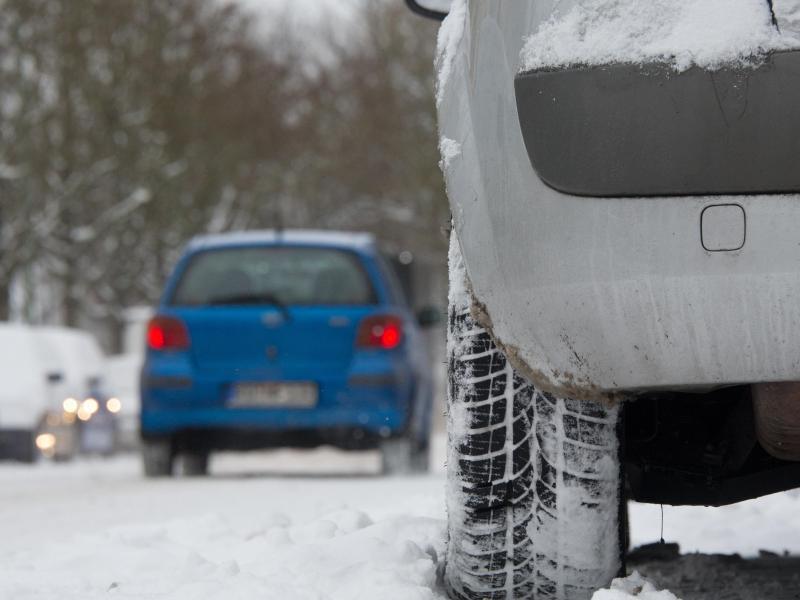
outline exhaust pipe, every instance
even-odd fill
[[[800,461],[800,382],[753,383],[752,390],[755,420],[757,438],[762,447],[772,456],[779,459],[789,461]]]

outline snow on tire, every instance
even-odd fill
[[[472,317],[466,275],[455,234],[451,234],[448,346],[448,482],[447,499],[449,540],[445,568],[445,583],[451,598],[459,600],[509,600],[522,599],[585,600],[616,576],[620,568],[620,474],[618,456],[618,409],[589,401],[559,398],[540,391],[517,373],[490,336]]]

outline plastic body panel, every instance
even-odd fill
[[[485,307],[495,337],[541,388],[560,393],[593,397],[620,390],[705,388],[736,383],[800,379],[800,233],[800,198],[794,195],[630,198],[587,198],[558,192],[543,182],[532,168],[521,131],[514,88],[523,38],[552,15],[554,1],[497,2],[482,0],[468,3],[465,30],[450,64],[450,77],[440,85],[439,115],[441,135],[458,145],[459,152],[446,162],[445,173],[454,221],[474,294]],[[747,243],[737,252],[709,252],[702,247],[700,221],[703,209],[716,204],[740,204],[747,216]]]
[[[158,314],[180,318],[188,328],[191,346],[185,351],[148,351],[141,375],[141,428],[144,436],[179,434],[184,431],[213,430],[281,432],[320,430],[363,430],[382,436],[410,434],[425,442],[429,433],[432,400],[430,364],[411,310],[393,291],[385,279],[377,250],[372,243],[354,243],[344,237],[326,236],[319,238],[287,235],[281,237],[252,235],[235,240],[223,236],[190,246],[167,283]],[[168,304],[175,286],[194,253],[232,246],[274,245],[330,248],[354,253],[368,274],[378,296],[377,304],[365,306],[287,306],[290,318],[284,318],[281,310],[272,306],[218,307],[179,307]],[[230,401],[236,383],[307,382],[317,386],[318,398],[315,408],[231,408]],[[355,334],[362,318],[376,314],[395,314],[403,320],[404,341],[393,350],[363,349],[355,347]]]
[[[516,96],[523,136],[533,165],[541,179],[555,189],[569,194],[592,196],[644,196],[800,192],[800,135],[800,51],[779,52],[757,67],[734,67],[711,72],[695,67],[679,73],[667,66],[621,64],[523,73],[516,76]]]

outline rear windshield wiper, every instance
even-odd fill
[[[206,305],[272,305],[279,309],[286,319],[290,321],[291,315],[287,305],[274,295],[266,293],[250,293],[246,294],[234,294],[227,296],[220,296],[210,299]]]

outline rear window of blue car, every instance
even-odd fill
[[[169,303],[174,306],[250,305],[268,304],[295,305],[369,305],[378,302],[373,286],[359,258],[352,252],[337,249],[300,247],[240,247],[205,250],[193,256],[182,274]]]

